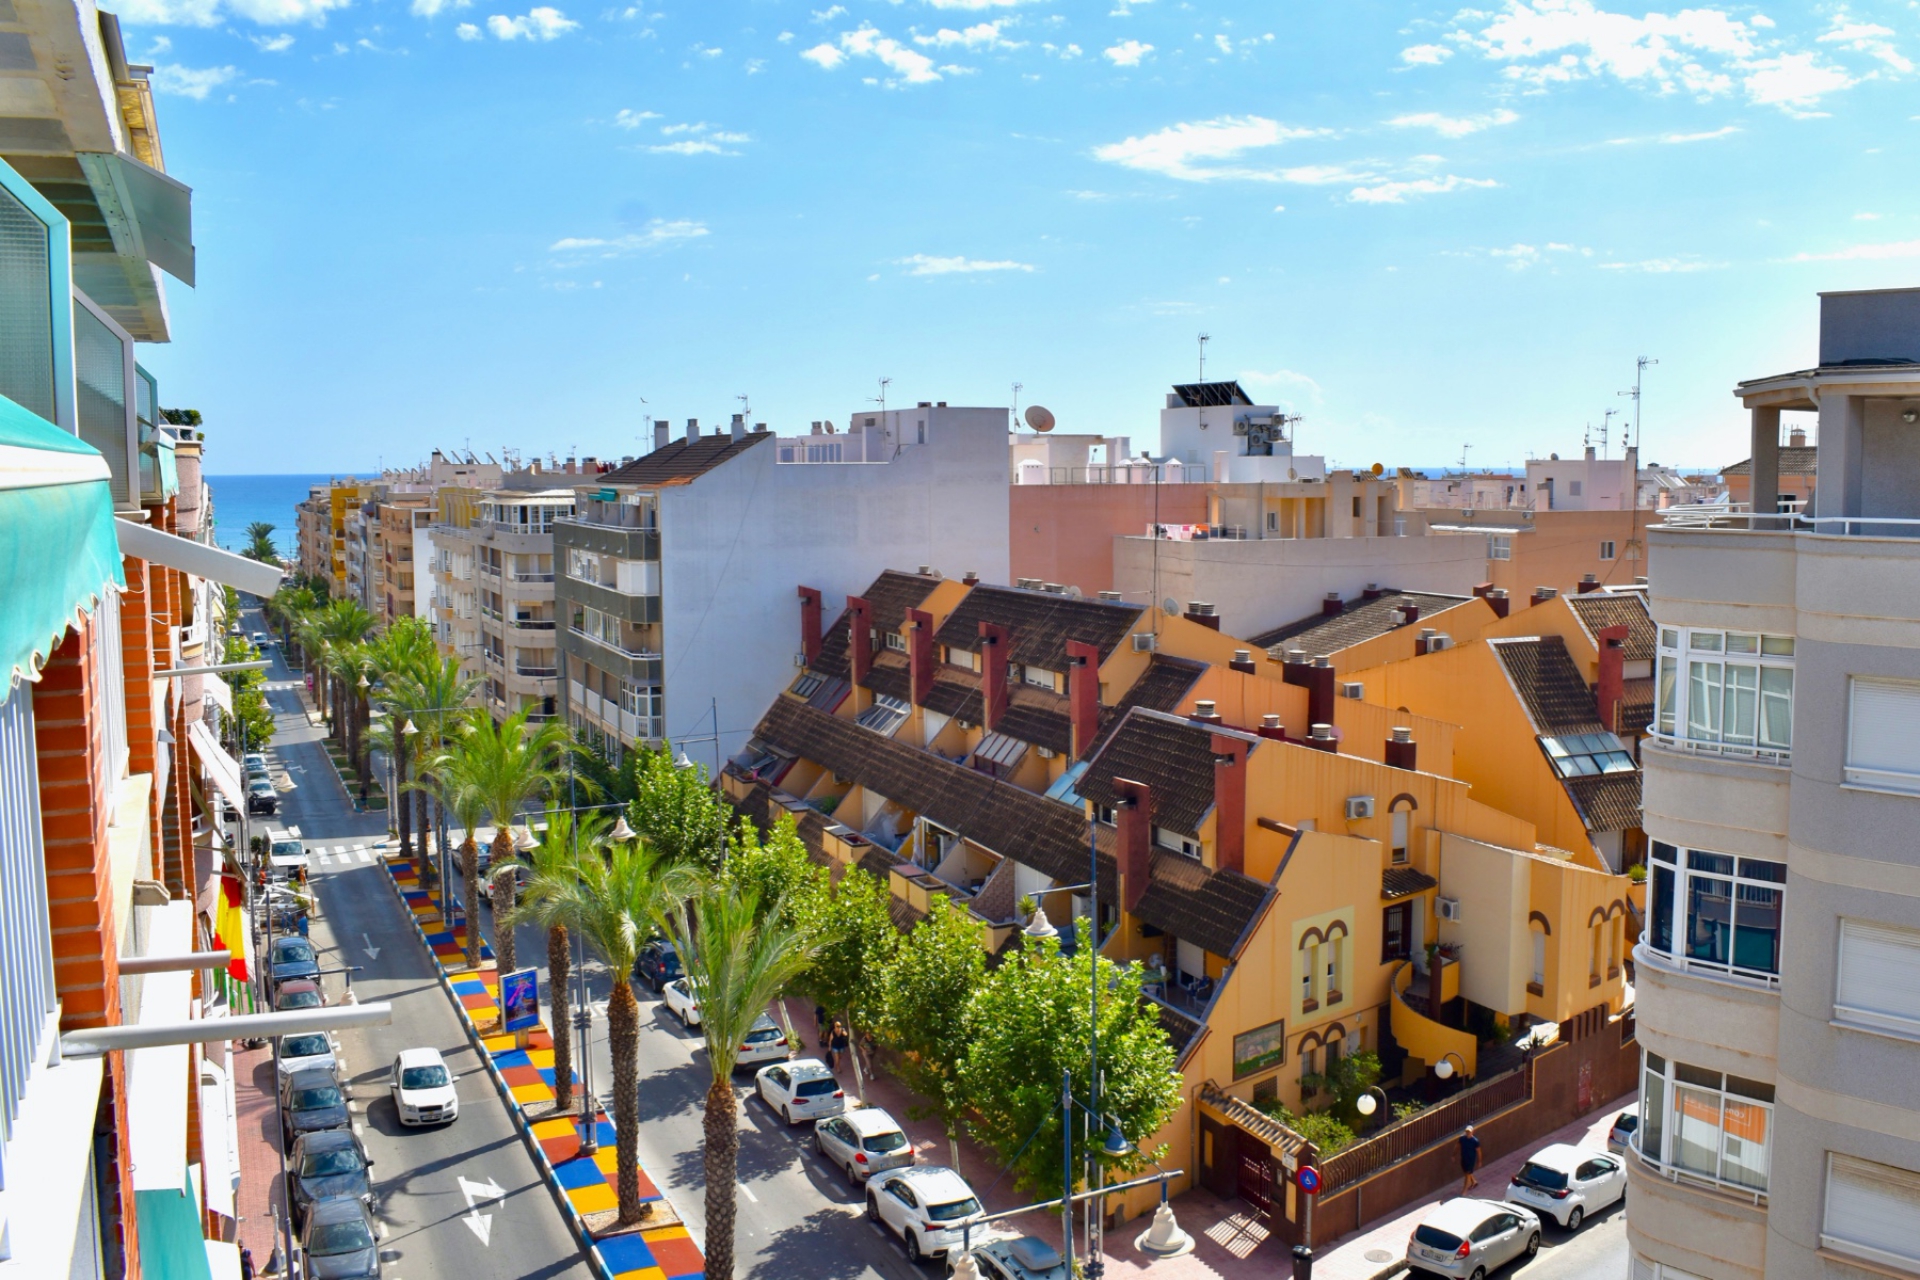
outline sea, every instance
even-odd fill
[[[274,525],[273,542],[281,558],[291,561],[296,553],[296,507],[308,497],[311,487],[334,478],[332,474],[272,474],[268,475],[209,475],[205,477],[211,493],[217,546],[239,553],[248,545],[248,526],[256,521]]]

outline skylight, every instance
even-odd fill
[[[1560,776],[1566,778],[1634,772],[1635,765],[1631,754],[1621,740],[1611,732],[1556,736],[1541,736],[1540,741]]]
[[[876,694],[874,704],[858,715],[856,723],[883,735],[890,737],[908,717],[911,708],[907,701],[883,694]]]

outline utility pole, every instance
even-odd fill
[[[1198,335],[1199,356],[1198,373],[1198,381],[1205,382],[1205,376],[1204,372],[1206,344],[1210,341],[1210,334],[1203,332]]]

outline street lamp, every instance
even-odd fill
[[[1443,1081],[1451,1078],[1455,1072],[1453,1061],[1459,1061],[1459,1073],[1465,1078],[1467,1072],[1467,1065],[1462,1057],[1456,1052],[1448,1051],[1434,1067],[1434,1074]]]
[[[628,824],[624,812],[618,818],[614,826],[609,833],[611,839],[620,843],[626,843],[636,838],[636,834]]]
[[[1371,1116],[1384,1108],[1388,1115],[1391,1111],[1390,1100],[1384,1091],[1378,1085],[1368,1087],[1355,1102],[1355,1109],[1361,1116]],[[1451,1063],[1444,1064],[1451,1072]],[[1374,1096],[1378,1094],[1378,1102]]]

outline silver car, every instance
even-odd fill
[[[1433,1207],[1411,1235],[1406,1258],[1410,1273],[1454,1278],[1458,1280],[1485,1280],[1486,1276],[1517,1257],[1530,1259],[1538,1253],[1541,1235],[1539,1218],[1529,1209],[1501,1201],[1456,1197]]]
[[[886,1111],[876,1108],[862,1108],[818,1121],[815,1128],[815,1144],[821,1155],[844,1172],[850,1182],[859,1184],[879,1172],[913,1165],[916,1159],[914,1147],[901,1128]]]

